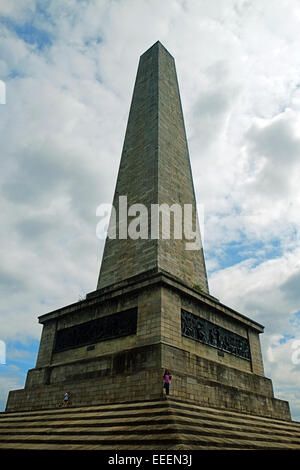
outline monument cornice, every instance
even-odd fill
[[[253,329],[260,334],[264,331],[264,326],[231,308],[222,304],[219,300],[212,296],[189,286],[179,279],[168,273],[160,269],[156,268],[132,277],[112,285],[91,292],[87,294],[86,299],[58,309],[43,315],[39,316],[39,323],[43,324],[51,320],[61,318],[66,315],[71,314],[103,302],[125,295],[134,294],[143,289],[157,285],[163,285],[174,290],[180,291],[180,293],[192,298],[219,313],[228,316],[232,319],[244,325]]]

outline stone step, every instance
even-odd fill
[[[276,429],[282,429],[286,430],[287,426],[296,431],[300,431],[300,423],[295,422],[257,416],[244,413],[240,413],[232,411],[228,411],[212,408],[197,407],[196,405],[192,405],[185,403],[173,402],[170,404],[171,408],[176,414],[178,416],[185,416],[191,418],[193,417],[197,418],[201,416],[206,419],[216,420],[220,423],[224,422],[226,423],[230,417],[230,422],[251,424],[252,423],[261,426],[265,429],[266,426]]]
[[[190,419],[194,418],[198,420],[203,419],[207,424],[211,421],[217,421],[219,425],[227,423],[230,416],[230,422],[240,425],[255,423],[256,427],[262,426],[265,430],[266,423],[274,431],[282,429],[286,432],[288,427],[291,431],[300,429],[299,423],[290,422],[278,420],[273,420],[269,418],[255,417],[248,415],[236,413],[232,413],[210,408],[197,407],[182,403],[175,402],[171,402],[166,409],[165,402],[137,409],[132,408],[128,411],[123,405],[116,410],[95,408],[95,410],[89,409],[87,413],[85,408],[60,410],[56,414],[53,409],[50,413],[42,412],[41,414],[28,412],[19,414],[4,413],[0,414],[0,428],[15,426],[28,426],[32,425],[37,426],[47,425],[54,426],[66,424],[75,425],[79,420],[82,426],[100,424],[103,426],[109,425],[109,419],[113,422],[142,421],[152,419],[165,419],[168,423],[168,417],[172,411],[178,417]]]
[[[50,447],[54,449],[74,450],[79,449],[88,450],[93,447],[96,450],[125,450],[129,449],[142,450],[174,450],[183,449],[187,450],[210,449],[231,450],[236,449],[243,450],[241,449],[266,450],[299,450],[299,445],[275,442],[263,441],[255,441],[252,439],[239,440],[232,438],[210,436],[194,439],[189,435],[181,435],[180,438],[166,438],[163,434],[154,439],[149,437],[147,440],[138,439],[134,436],[129,435],[127,439],[91,439],[90,436],[82,436],[82,438],[64,440],[56,438],[49,438],[45,441],[38,439],[14,439],[0,442],[0,449],[30,449],[35,448],[48,450]]]
[[[94,416],[95,412],[99,412],[103,417],[119,413],[129,417],[130,413],[135,414],[140,410],[149,410],[150,413],[159,412],[165,408],[166,400],[162,401],[112,404],[98,405],[87,407],[72,407],[37,411],[11,412],[0,413],[0,421],[15,418],[33,418],[52,417],[62,417],[69,416],[73,418],[79,415],[87,417],[89,415]],[[168,403],[174,408],[191,411],[217,415],[225,417],[227,416],[259,421],[266,423],[289,423],[296,427],[300,427],[300,423],[285,421],[278,419],[260,416],[254,416],[248,413],[244,413],[233,410],[226,410],[222,409],[196,405],[194,403],[182,402],[168,398]]]
[[[168,424],[175,413],[178,422],[182,421],[187,425],[202,425],[208,427],[214,427],[217,423],[217,426],[225,429],[229,427],[234,427],[241,430],[246,427],[258,431],[277,433],[284,432],[292,433],[300,430],[300,426],[294,426],[292,422],[286,422],[280,421],[267,423],[255,418],[250,419],[248,415],[241,417],[219,415],[213,411],[206,412],[202,410],[198,411],[186,409],[177,409],[172,405],[166,409],[162,407],[152,413],[148,412],[146,414],[141,411],[129,414],[109,414],[109,416],[104,416],[98,412],[80,415],[74,414],[70,414],[58,417],[51,415],[51,417],[39,416],[32,417],[30,416],[12,419],[8,417],[0,419],[0,429],[20,428],[41,427],[57,428],[59,426],[68,426],[93,427],[98,426],[105,427],[114,425],[125,426],[129,423],[136,426],[143,426],[143,424],[155,424],[160,423],[161,425]]]
[[[79,433],[87,435],[111,435],[115,434],[122,435],[127,435],[129,430],[134,426],[136,434],[151,431],[153,435],[161,432],[162,427],[170,433],[181,431],[182,432],[186,431],[191,435],[217,435],[226,433],[227,437],[232,434],[236,436],[245,434],[248,436],[251,434],[253,438],[261,439],[262,435],[264,440],[268,440],[285,441],[289,440],[299,444],[300,442],[300,436],[288,430],[275,431],[247,425],[241,426],[235,426],[230,423],[226,425],[220,425],[202,420],[191,422],[178,418],[176,421],[176,428],[170,421],[160,420],[155,422],[151,421],[146,423],[116,423],[114,426],[111,422],[107,427],[97,424],[87,426],[77,422],[76,426],[64,423],[60,427],[46,425],[42,426],[14,427],[0,427],[0,438],[4,436],[18,436],[27,435],[29,431],[31,435],[76,435]]]
[[[197,405],[191,402],[175,400],[171,398],[168,398],[168,402],[172,408],[183,409],[187,409],[191,411],[207,413],[211,413],[216,416],[221,416],[234,418],[235,417],[239,417],[245,419],[252,420],[257,422],[260,421],[267,424],[274,423],[278,424],[279,423],[290,424],[300,429],[300,422],[287,421],[280,419],[267,417],[256,415],[251,414],[234,410],[220,408],[216,408],[204,406]]]
[[[133,403],[124,403],[64,409],[5,413],[0,413],[0,449],[32,449],[117,450],[183,450],[206,449],[300,449],[300,423],[256,416],[234,411],[205,407],[186,402],[170,399],[165,400]]]
[[[160,408],[131,411],[124,410],[115,412],[111,411],[104,412],[102,411],[98,411],[86,413],[78,413],[74,412],[67,415],[55,415],[47,416],[43,415],[41,416],[37,415],[33,417],[29,414],[26,416],[10,418],[8,417],[0,418],[0,427],[3,423],[7,423],[9,422],[13,423],[48,422],[59,422],[67,420],[71,422],[75,420],[88,420],[92,419],[96,417],[103,420],[116,419],[129,419],[132,417],[138,416],[147,418],[148,417],[159,416],[163,413],[167,415],[170,414],[170,410],[169,410],[164,407],[160,407]]]
[[[129,410],[148,409],[146,408],[154,409],[165,405],[165,401],[160,401],[156,400],[154,401],[146,401],[118,403],[87,406],[77,407],[70,406],[66,407],[46,409],[39,410],[25,411],[4,412],[0,413],[0,417],[20,417],[29,415],[34,416],[55,415],[73,413],[85,413],[99,411],[105,412],[106,411]]]
[[[258,441],[279,442],[300,445],[300,436],[295,436],[292,434],[267,433],[251,430],[244,429],[243,431],[229,427],[226,429],[223,428],[201,427],[200,423],[192,427],[186,426],[186,424],[177,422],[175,428],[173,424],[165,424],[163,429],[170,436],[178,433],[183,434],[188,433],[193,439],[205,436],[216,437],[223,437],[225,432],[227,438],[241,439],[245,439],[249,440],[250,437]],[[34,439],[35,436],[42,436],[42,439],[52,436],[66,437],[71,436],[94,436],[105,437],[109,436],[114,437],[128,437],[128,433],[138,436],[142,433],[146,435],[150,432],[153,437],[162,433],[161,423],[157,425],[146,425],[142,426],[138,429],[132,430],[130,426],[123,426],[123,428],[117,426],[104,429],[101,427],[88,428],[74,427],[64,427],[57,429],[46,428],[30,429],[30,439]],[[0,438],[4,441],[10,441],[14,437],[18,436],[20,439],[28,437],[28,429],[20,429],[6,430],[2,429],[0,432]]]

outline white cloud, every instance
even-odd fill
[[[31,17],[31,15],[35,12],[36,2],[35,0],[15,0],[11,2],[8,2],[4,0],[0,0],[0,15],[12,19],[17,22],[26,21],[26,19]]]

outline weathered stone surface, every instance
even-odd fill
[[[114,197],[113,205],[119,212],[119,196],[126,195],[128,206],[138,203],[145,205],[150,215],[152,204],[180,204],[181,208],[185,204],[191,204],[193,208],[193,226],[196,227],[196,214],[195,197],[183,117],[174,60],[167,50],[158,42],[141,56],[137,74]],[[162,230],[158,239],[126,239],[106,240],[98,283],[98,289],[107,286],[153,268],[160,268],[192,286],[197,285],[206,293],[208,288],[203,250],[185,250],[186,239],[162,239]]]
[[[271,381],[260,374],[253,372],[254,365],[259,363],[260,357],[257,358],[257,344],[250,341],[251,361],[246,360],[224,351],[222,356],[218,355],[218,349],[183,336],[181,329],[181,309],[187,308],[200,318],[212,320],[216,324],[244,337],[257,337],[262,330],[260,325],[218,303],[215,299],[191,289],[165,274],[151,272],[146,279],[144,274],[140,279],[119,288],[104,289],[89,295],[86,300],[45,315],[39,320],[46,325],[56,325],[47,336],[47,344],[55,345],[55,332],[75,324],[83,324],[94,318],[104,317],[110,312],[122,311],[129,308],[138,308],[137,333],[128,336],[96,343],[94,349],[83,346],[55,353],[52,349],[52,354],[47,363],[38,360],[36,369],[29,370],[24,390],[10,392],[7,407],[9,411],[58,407],[66,390],[71,391],[73,404],[77,406],[95,404],[148,399],[159,399],[163,396],[162,377],[165,367],[172,372],[172,395],[178,399],[216,407],[232,409],[283,419],[290,419],[288,404],[274,398]],[[44,350],[42,342],[40,348]]]

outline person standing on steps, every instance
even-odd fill
[[[166,391],[166,395],[169,395],[170,383],[172,377],[167,369],[166,369],[164,373],[163,380],[163,387],[164,387]]]
[[[69,404],[70,392],[65,392],[64,397],[63,403],[63,407],[65,407],[69,406]]]

